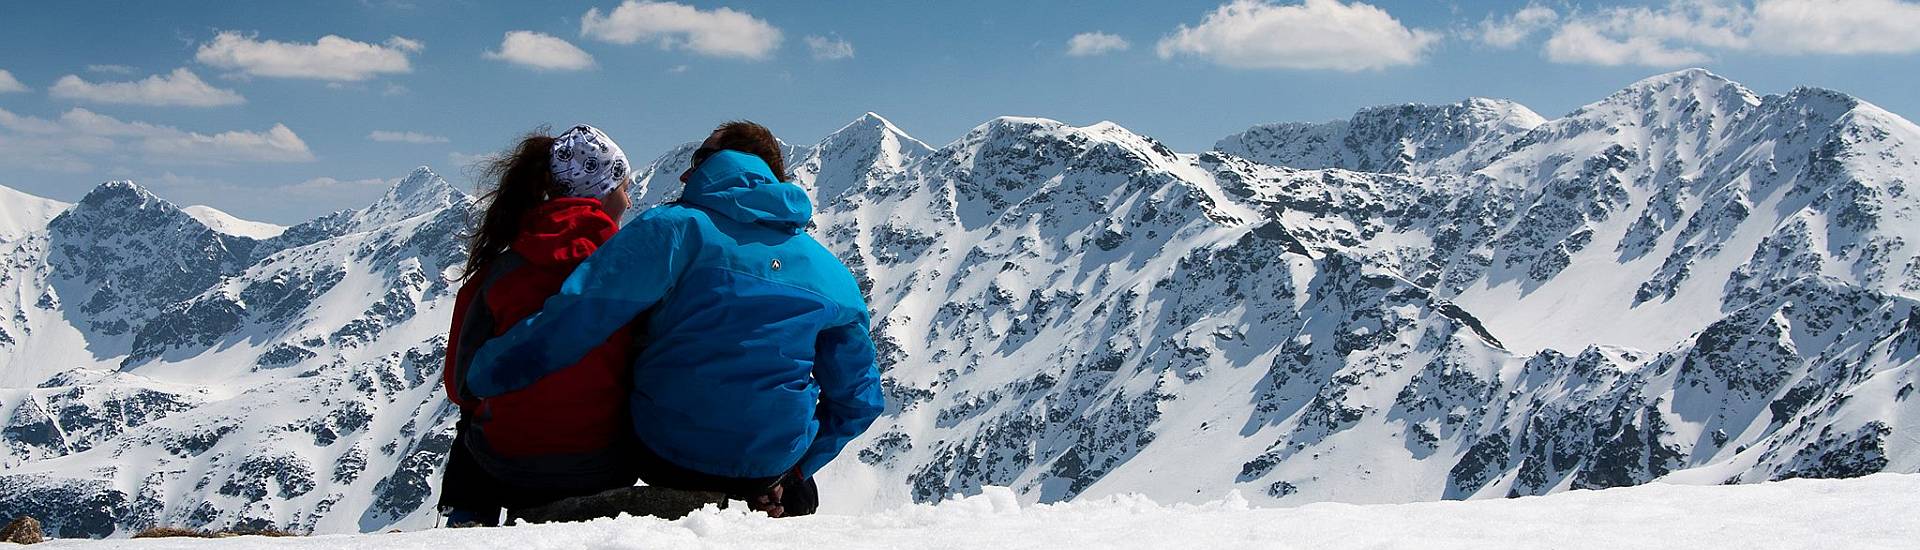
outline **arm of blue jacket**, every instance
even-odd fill
[[[507,332],[488,341],[472,358],[466,375],[469,391],[479,397],[491,397],[529,386],[546,375],[576,363],[613,334],[660,300],[676,281],[693,254],[684,241],[681,228],[667,220],[644,215],[607,242],[577,268],[563,284],[559,292],[544,303],[542,310],[523,319]]]
[[[838,455],[850,441],[865,431],[883,411],[884,403],[880,387],[880,377],[875,359],[875,348],[869,336],[869,324],[864,315],[860,320],[822,332],[817,341],[813,374],[821,389],[821,402],[816,415],[821,423],[816,437],[800,462],[803,475],[812,476]]]

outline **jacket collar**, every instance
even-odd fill
[[[522,220],[520,233],[511,244],[512,249],[533,264],[576,263],[585,259],[617,232],[617,224],[603,211],[601,200],[589,198],[558,198],[544,202],[528,213]]]
[[[780,181],[764,160],[754,155],[732,150],[724,150],[710,156],[690,174],[680,200],[715,212],[742,223],[751,223],[796,232],[805,227],[811,217],[812,205],[804,189],[796,185]]]

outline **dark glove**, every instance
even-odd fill
[[[749,509],[762,512],[773,518],[811,514],[817,506],[817,494],[810,494],[811,480],[806,479],[797,465],[794,469],[784,474],[763,494],[750,496],[744,499]]]
[[[766,513],[766,517],[785,517],[787,510],[784,499],[787,494],[787,481],[801,477],[801,467],[794,467],[789,472],[781,473],[779,481],[774,481],[774,487],[768,487],[765,492],[758,494],[751,494],[743,499],[747,504],[747,510]]]

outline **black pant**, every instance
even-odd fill
[[[447,466],[443,469],[441,495],[438,504],[441,509],[460,509],[497,517],[502,508],[510,510],[544,505],[566,498],[593,494],[606,490],[633,485],[634,479],[629,478],[621,482],[609,482],[606,486],[566,489],[530,486],[495,476],[482,467],[473,455],[469,445],[467,420],[463,417],[457,425],[455,438],[449,451]]]
[[[781,486],[783,494],[782,503],[786,517],[814,514],[820,502],[817,485],[813,478],[804,478],[796,473],[764,478],[737,478],[713,475],[687,469],[671,463],[642,444],[637,446],[635,455],[641,480],[650,486],[693,491],[709,491],[725,493],[732,498],[750,502],[753,497],[768,494],[775,485]]]

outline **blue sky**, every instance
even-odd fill
[[[293,2],[0,3],[0,149],[0,184],[70,202],[106,179],[134,179],[181,204],[208,204],[248,218],[287,224],[366,203],[414,166],[428,164],[462,185],[471,182],[461,162],[505,147],[520,133],[539,125],[595,124],[610,132],[639,163],[730,118],[756,119],[789,141],[810,143],[867,111],[877,112],[936,146],[997,115],[1042,116],[1080,125],[1110,120],[1189,152],[1256,123],[1343,118],[1362,106],[1406,102],[1452,102],[1468,96],[1509,97],[1553,118],[1651,74],[1700,65],[1769,94],[1807,85],[1839,89],[1912,118],[1920,109],[1920,3],[1909,0],[1661,0],[1637,2],[1246,0],[1123,2],[1066,1],[872,2],[479,2],[452,0]],[[509,31],[530,31],[519,44],[503,44]]]

